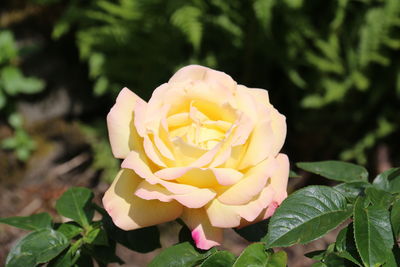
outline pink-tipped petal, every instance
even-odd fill
[[[206,213],[204,209],[184,209],[184,211],[181,218],[192,232],[192,237],[195,242],[196,246],[201,249],[206,250],[210,249],[212,247],[220,245],[223,239],[223,233],[222,229],[214,227],[211,225]]]
[[[127,88],[123,88],[119,94],[114,105],[107,116],[107,122],[110,142],[112,150],[114,156],[118,158],[125,158],[130,151],[136,149],[136,147],[141,145],[141,141],[137,135],[134,125],[134,111],[136,106],[140,105],[145,107],[146,103],[143,100]]]
[[[124,230],[131,230],[167,222],[175,219],[181,215],[182,211],[182,205],[175,201],[168,202],[168,203],[155,200],[144,200],[134,195],[134,192],[142,179],[136,175],[132,170],[121,170],[114,180],[110,188],[108,189],[103,198],[103,205],[118,227]]]

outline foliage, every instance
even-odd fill
[[[330,179],[344,182],[334,187],[320,186],[309,186],[299,190],[285,199],[269,221],[264,221],[236,231],[244,237],[252,242],[238,257],[228,251],[215,248],[206,251],[197,249],[193,244],[188,228],[183,227],[179,236],[179,243],[164,250],[150,262],[149,266],[220,266],[224,267],[259,266],[287,266],[287,256],[284,251],[274,252],[273,248],[290,246],[296,244],[304,244],[321,237],[331,230],[342,224],[344,226],[333,243],[326,250],[310,252],[306,256],[318,261],[314,266],[398,266],[400,259],[399,248],[396,242],[400,237],[400,168],[391,169],[377,176],[371,184],[367,182],[365,168],[338,161],[301,163],[297,166]],[[14,246],[7,257],[6,266],[36,266],[46,262],[51,266],[92,266],[95,260],[101,267],[113,262],[124,263],[115,253],[115,244],[119,243],[135,251],[145,253],[160,247],[160,234],[156,226],[130,231],[124,231],[116,227],[105,211],[92,202],[93,195],[89,189],[74,187],[65,192],[57,201],[56,208],[60,215],[73,220],[65,223],[54,223],[48,213],[42,213],[24,217],[1,218],[0,222],[31,231]],[[93,220],[95,211],[103,215],[101,220]],[[336,170],[346,178],[337,180]]]
[[[120,168],[120,164],[118,160],[114,158],[108,140],[106,125],[103,123],[95,122],[89,125],[87,124],[81,124],[80,127],[92,149],[93,155],[92,167],[97,170],[101,170],[101,174],[100,178],[105,181],[111,183],[113,178]]]
[[[145,98],[149,97],[156,85],[166,81],[172,72],[182,65],[197,63],[220,69],[238,78],[243,83],[273,90],[271,96],[293,123],[292,129],[296,136],[316,132],[327,135],[339,128],[329,145],[322,140],[314,144],[316,150],[335,150],[331,156],[339,155],[344,160],[355,160],[364,166],[367,162],[366,152],[372,148],[382,139],[392,137],[400,122],[397,113],[398,102],[400,98],[400,66],[398,61],[400,44],[400,2],[396,0],[377,0],[301,1],[254,0],[250,1],[192,0],[188,1],[130,0],[75,1],[71,0],[53,30],[53,37],[58,39],[70,31],[74,32],[81,57],[89,65],[89,76],[94,82],[94,92],[98,95],[110,93],[114,94],[126,85]],[[321,110],[316,117],[314,109]]]
[[[1,141],[0,148],[8,150],[13,150],[15,153],[18,159],[22,161],[26,161],[29,157],[32,152],[36,149],[36,144],[23,128],[23,120],[21,115],[17,113],[13,113],[8,117],[9,124],[13,127],[14,131],[13,136],[7,138]]]
[[[18,159],[25,162],[29,157],[31,153],[35,148],[35,143],[23,128],[23,121],[21,116],[15,112],[14,102],[16,97],[20,94],[34,94],[43,90],[45,85],[43,81],[34,77],[25,77],[17,65],[19,52],[13,36],[10,31],[0,31],[0,110],[4,112],[8,115],[8,120],[10,125],[14,130],[14,135],[4,140],[2,140],[0,144],[2,149],[7,149],[14,150]]]

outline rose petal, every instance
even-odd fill
[[[242,173],[236,170],[228,168],[211,168],[211,170],[214,174],[219,184],[224,186],[228,186],[232,185],[236,183],[242,179],[243,175]]]
[[[212,226],[204,209],[184,209],[184,211],[181,218],[185,223],[192,231],[192,237],[195,242],[196,246],[201,249],[206,250],[210,249],[211,247],[220,245],[223,239],[223,232],[221,228],[217,228]]]
[[[271,187],[272,186],[268,186],[263,188],[260,194],[255,197],[250,201],[243,205],[228,205],[221,203],[218,199],[214,199],[213,201],[206,205],[206,210],[210,220],[211,224],[216,227],[227,228],[238,227],[241,223],[243,221],[242,218],[249,222],[256,220],[265,209],[272,203],[274,195],[275,194]]]
[[[127,88],[123,88],[119,94],[114,105],[107,116],[107,123],[111,148],[114,156],[118,158],[125,158],[130,151],[136,149],[136,147],[141,145],[141,141],[133,125],[134,117],[134,111],[138,106],[142,107],[146,107],[146,102],[139,97]]]
[[[155,200],[144,200],[138,197],[133,194],[138,184],[143,180],[130,170],[121,170],[114,180],[110,188],[108,189],[103,198],[103,205],[112,218],[114,223],[120,228],[124,230],[131,230],[167,222],[175,219],[181,215],[182,211],[182,205],[175,201],[168,202],[168,203]]]
[[[267,90],[258,88],[248,88],[248,93],[252,95],[255,100],[259,103],[267,107],[270,107],[269,95]]]
[[[126,168],[134,170],[139,176],[145,179],[149,183],[153,185],[158,184],[162,185],[163,187],[174,195],[173,197],[188,206],[201,206],[208,202],[215,197],[216,194],[214,190],[206,188],[198,188],[194,186],[172,182],[166,181],[154,175],[150,168],[144,163],[139,154],[134,151],[132,151],[125,160],[121,164],[122,168]]]
[[[151,184],[146,181],[142,181],[137,187],[135,194],[136,195],[143,199],[150,200],[157,199],[164,202],[169,202],[173,200],[177,201],[183,205],[189,208],[201,208],[214,198],[215,193],[210,190],[206,189],[195,190],[190,193],[184,194],[173,194],[164,187],[158,184]]]
[[[290,167],[289,164],[289,160],[286,154],[279,154],[276,158],[277,162],[280,166],[276,168],[276,171],[272,174],[271,181],[271,185],[276,194],[275,193],[274,201],[276,201],[280,206],[280,204],[287,196],[287,188],[289,172]]]
[[[240,181],[228,188],[222,193],[218,196],[218,200],[225,204],[232,205],[242,205],[247,203],[255,196],[260,193],[265,186],[269,177],[273,174],[275,170],[278,166],[278,164],[274,158],[268,158],[254,167],[244,174],[244,178]]]

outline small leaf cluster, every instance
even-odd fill
[[[0,32],[0,111],[5,112],[8,116],[9,125],[14,129],[14,135],[1,141],[0,146],[3,149],[15,151],[17,158],[22,161],[26,161],[35,148],[35,143],[24,129],[21,115],[15,112],[14,101],[16,96],[20,94],[34,94],[40,92],[44,89],[45,83],[40,79],[33,77],[26,77],[18,67],[19,56],[20,52],[15,42],[13,34],[10,31],[4,30]]]
[[[33,77],[25,77],[21,71],[17,66],[19,51],[18,49],[12,33],[4,30],[0,32],[0,104],[0,110],[5,107],[10,98],[15,96],[19,94],[34,94],[39,92],[43,90],[45,85],[43,81],[37,78]]]
[[[286,247],[295,244],[304,244],[321,237],[346,221],[347,225],[340,232],[335,243],[331,244],[326,250],[309,253],[307,256],[318,261],[314,266],[400,266],[400,250],[397,243],[400,237],[400,168],[389,169],[376,177],[372,183],[368,183],[368,171],[363,167],[348,163],[336,161],[323,161],[319,162],[298,163],[297,167],[307,171],[341,183],[334,187],[320,186],[309,186],[297,191],[288,197],[281,205],[270,220],[267,235],[262,239],[268,248],[273,247]]]
[[[71,220],[64,223],[54,223],[49,213],[40,213],[25,217],[17,217],[1,218],[0,223],[8,224],[26,230],[32,231],[17,242],[8,254],[5,265],[6,267],[35,266],[46,263],[51,267],[84,266],[95,266],[94,261],[100,266],[106,266],[110,263],[114,262],[122,264],[122,260],[115,254],[116,244],[120,243],[130,249],[142,252],[148,252],[160,247],[159,238],[159,233],[156,227],[150,227],[134,231],[124,231],[116,227],[103,209],[92,203],[93,194],[88,188],[72,187],[64,193],[56,203],[56,211],[62,216]],[[101,220],[92,220],[96,210],[103,215]]]
[[[167,266],[172,267],[190,267],[194,266],[207,267],[242,267],[249,266],[282,267],[286,266],[287,262],[287,256],[285,252],[281,251],[274,253],[272,249],[267,250],[264,243],[258,242],[250,245],[237,257],[233,254],[227,251],[222,250],[218,250],[214,248],[207,251],[202,251],[196,250],[192,244],[188,242],[183,242],[166,249],[153,259],[148,266],[151,267]]]

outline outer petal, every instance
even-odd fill
[[[274,191],[275,191],[275,195],[274,199],[277,203],[279,205],[287,196],[287,188],[289,172],[289,160],[286,154],[279,154],[276,158],[277,162],[278,162],[279,166],[274,173],[271,178],[271,185]]]
[[[181,215],[183,206],[175,201],[168,202],[168,203],[155,200],[145,200],[138,197],[133,194],[138,184],[143,180],[130,170],[121,170],[114,180],[110,188],[108,189],[103,198],[103,205],[118,227],[125,230],[131,230],[170,221],[175,219]]]
[[[206,206],[206,210],[210,220],[211,224],[216,227],[227,228],[236,227],[241,224],[241,218],[245,219],[246,221],[251,222],[255,221],[272,202],[275,194],[270,185],[263,189],[259,195],[254,198],[249,202],[243,205],[227,205],[223,203],[216,199]]]
[[[278,165],[275,159],[269,158],[248,171],[243,179],[238,182],[230,187],[221,194],[219,195],[218,200],[225,204],[232,205],[242,205],[247,203],[260,193],[265,186],[269,177],[274,173]]]
[[[263,105],[268,107],[272,106],[270,104],[268,91],[264,89],[256,88],[247,88],[249,89],[248,93],[252,95],[256,101],[257,101]]]
[[[184,209],[184,211],[181,218],[185,223],[192,231],[192,237],[195,242],[197,247],[201,249],[207,250],[214,246],[219,246],[223,239],[223,232],[221,228],[216,228],[211,225],[206,213],[204,209]]]
[[[232,90],[236,86],[236,82],[228,75],[223,72],[218,71],[205,67],[197,65],[191,65],[184,67],[179,70],[173,75],[169,81],[169,83],[182,82],[186,81],[189,79],[194,81],[201,80],[211,83],[217,82],[219,85]]]
[[[112,151],[115,157],[120,158],[125,158],[130,151],[135,149],[135,147],[139,145],[140,140],[136,133],[133,123],[134,117],[134,110],[136,106],[145,106],[147,103],[127,88],[123,88],[119,94],[114,105],[107,116],[107,123],[108,127],[109,135]]]

